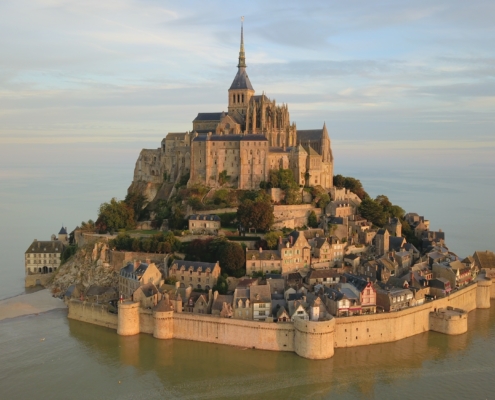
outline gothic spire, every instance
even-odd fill
[[[239,62],[238,66],[239,68],[243,67],[245,68],[246,67],[245,58],[244,42],[243,37],[243,26],[244,16],[242,16],[241,19],[241,38],[239,56]]]

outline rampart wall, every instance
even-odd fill
[[[161,339],[174,338],[277,351],[293,351],[303,357],[311,359],[323,359],[333,357],[334,348],[350,347],[397,341],[432,329],[449,334],[458,334],[464,331],[462,318],[452,317],[437,321],[434,314],[430,320],[430,313],[436,314],[439,309],[457,309],[466,313],[477,308],[489,308],[492,282],[489,278],[481,280],[453,293],[450,296],[396,312],[341,318],[334,318],[328,321],[313,322],[301,320],[285,323],[274,323],[221,318],[216,316],[141,309],[138,303],[128,301],[119,304],[118,323],[116,316],[107,312],[105,306],[85,304],[73,299],[69,304],[69,318],[76,319],[116,329],[119,335],[134,335],[140,333],[147,333]]]
[[[48,274],[29,274],[25,276],[25,287],[34,287],[38,285],[40,285],[46,287],[46,286],[54,274],[50,273]]]
[[[78,300],[72,300],[69,302],[68,313],[68,318],[69,318],[98,325],[113,329],[118,329],[118,318],[116,314],[108,313],[108,307],[105,305],[86,302],[82,302]]]

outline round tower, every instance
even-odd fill
[[[153,336],[159,339],[171,339],[173,336],[173,308],[170,303],[168,297],[161,300],[155,308],[153,312],[154,325]]]
[[[328,321],[321,321],[319,322],[300,319],[296,318],[294,321],[295,332],[294,341],[294,347],[296,354],[302,357],[310,359],[326,359],[331,358],[334,354],[334,341],[335,319],[333,318]]]
[[[140,333],[139,312],[139,302],[126,301],[118,304],[118,319],[117,334],[124,336],[136,335],[136,334]]]
[[[476,298],[476,308],[490,308],[490,298],[491,288],[492,282],[490,278],[482,277],[477,281]]]

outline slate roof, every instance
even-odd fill
[[[324,131],[321,127],[320,129],[302,130],[298,130],[296,131],[297,137],[298,142],[303,141],[320,141],[323,136]]]
[[[192,139],[196,142],[209,141],[254,141],[267,142],[268,140],[264,135],[260,134],[248,134],[244,135],[238,134],[233,134],[221,135],[213,134],[211,135],[200,135]]]
[[[392,249],[396,251],[400,251],[404,245],[405,243],[405,239],[402,237],[389,236],[389,247]]]
[[[346,282],[351,284],[360,292],[362,292],[368,284],[369,283],[367,280],[363,279],[362,278],[352,274],[344,273],[345,279],[346,277]]]
[[[327,239],[324,237],[317,237],[319,238],[315,238],[315,248],[316,248],[320,249],[326,242],[327,244]]]
[[[59,232],[58,234],[60,235],[61,234],[67,234],[67,232],[66,228],[62,226],[62,227]]]
[[[250,302],[253,303],[271,303],[271,294],[269,285],[256,285],[250,287]]]
[[[332,277],[332,278],[340,276],[340,275],[337,270],[329,269],[324,269],[320,270],[310,270],[308,274],[307,275],[307,279],[328,278]]]
[[[217,215],[213,214],[207,215],[209,214],[193,214],[189,216],[189,220],[195,220],[214,221],[220,221],[220,217]]]
[[[173,307],[171,303],[167,300],[164,298],[163,299],[159,301],[157,305],[154,309],[156,311],[160,312],[173,311]]]
[[[86,296],[99,296],[104,294],[110,291],[115,291],[115,289],[111,287],[104,287],[95,285],[91,285],[86,292]]]
[[[26,251],[25,254],[48,253],[62,253],[64,246],[62,242],[58,240],[43,241],[39,241],[35,240],[32,243]]]
[[[246,69],[245,67],[239,67],[238,70],[229,90],[236,89],[245,89],[254,90],[254,89],[251,83],[247,74]]]
[[[480,269],[490,269],[495,268],[495,253],[494,253],[490,251],[476,251],[473,256],[476,261],[478,262]]]
[[[187,270],[191,269],[196,272],[200,267],[204,272],[208,268],[213,271],[214,267],[215,267],[216,263],[210,263],[199,261],[174,260],[172,265],[176,263],[179,270],[183,267]]]
[[[158,293],[159,292],[155,285],[151,282],[150,282],[146,284],[139,287],[145,296],[146,297],[150,297]]]
[[[252,99],[256,102],[260,102],[263,97],[263,101],[269,101],[269,99],[266,95],[262,94],[264,95],[256,95],[251,97],[251,99]]]
[[[351,254],[345,255],[344,258],[345,259],[353,260],[360,259],[361,256],[353,253]]]
[[[294,272],[296,273],[289,273],[287,277],[287,279],[288,281],[297,280],[301,281],[302,279],[302,277],[300,273],[298,272]]]
[[[199,113],[193,121],[220,121],[220,119],[224,113],[225,112],[210,112],[208,113]]]
[[[219,294],[213,303],[212,308],[212,310],[222,311],[223,306],[223,302],[231,305],[233,304],[233,295],[221,295]]]
[[[246,261],[253,260],[253,255],[255,260],[271,260],[273,254],[273,260],[279,260],[281,259],[278,253],[278,251],[274,250],[263,250],[261,253],[257,250],[248,250],[246,253]]]

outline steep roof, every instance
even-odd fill
[[[223,303],[226,303],[232,305],[233,301],[233,295],[221,295],[219,294],[213,303],[212,308],[212,310],[222,311],[223,307]]]
[[[246,69],[245,67],[239,67],[235,77],[229,89],[229,90],[244,89],[254,90],[254,89],[251,83],[247,74]]]
[[[222,116],[223,112],[210,112],[208,113],[199,113],[193,121],[220,121],[220,120]]]
[[[67,234],[67,232],[66,228],[62,226],[62,227],[59,232],[58,234],[60,235],[61,234]]]
[[[274,250],[264,250],[260,252],[257,250],[248,250],[246,253],[246,259],[247,261],[255,259],[256,260],[272,260],[272,256],[273,256],[273,260],[279,260],[281,259],[279,254],[278,251]]]
[[[255,286],[251,286],[250,289],[250,299],[251,303],[271,303],[271,295],[270,286],[268,285],[257,285]]]
[[[323,136],[324,131],[321,127],[320,129],[301,130],[297,130],[296,133],[298,142],[303,141],[320,141]]]
[[[495,268],[495,253],[494,253],[490,251],[476,251],[473,256],[475,260],[479,265],[478,265],[480,269],[490,269]]]

